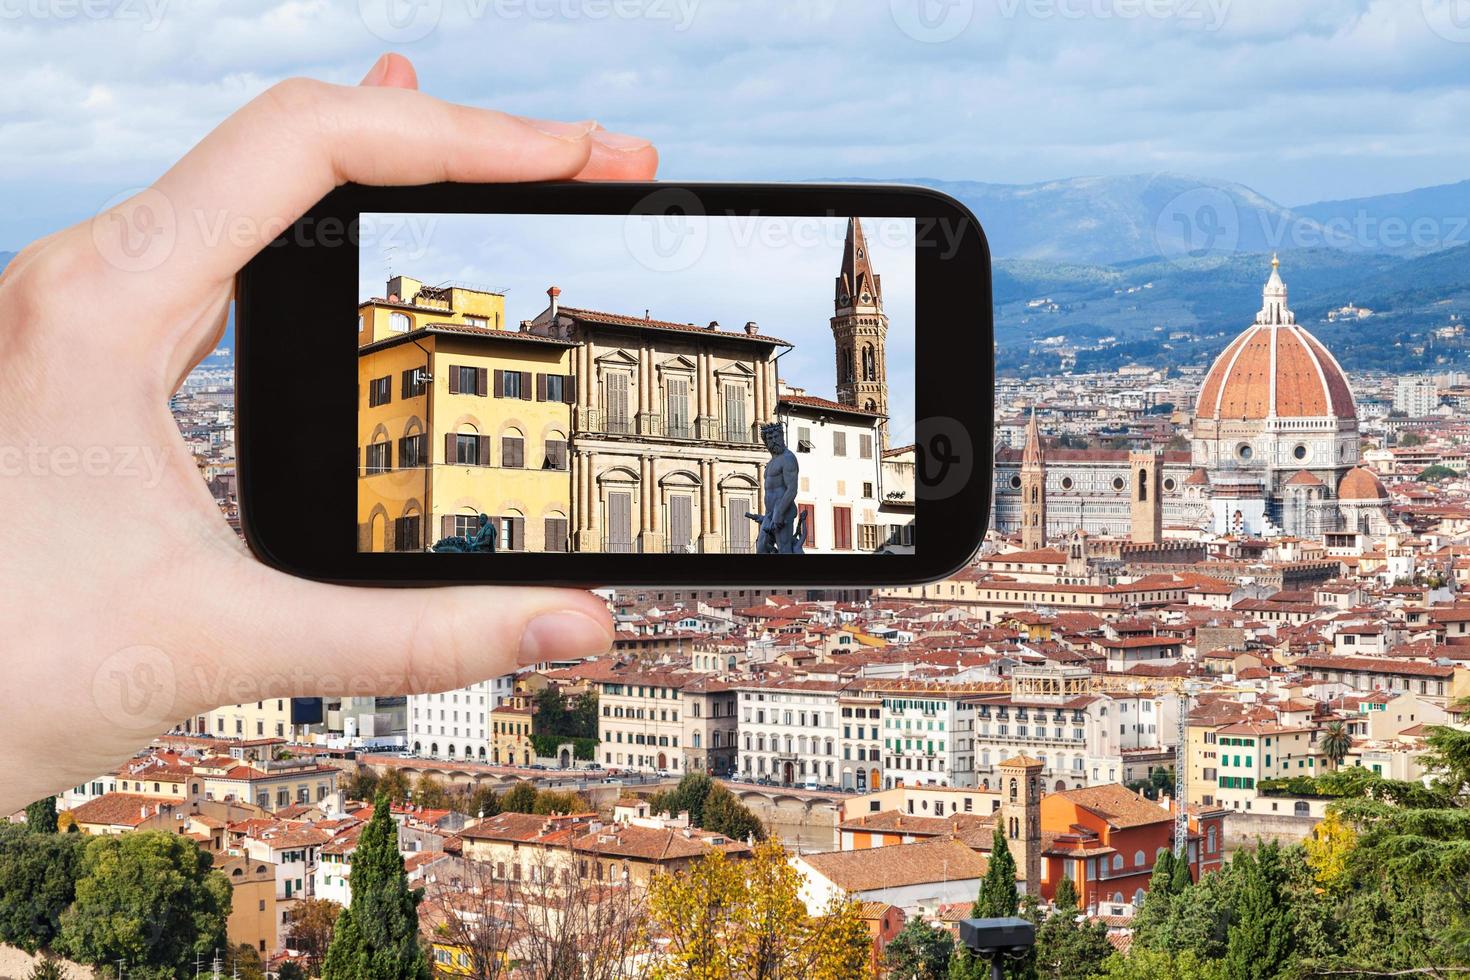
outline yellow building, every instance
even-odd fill
[[[534,755],[532,740],[535,708],[530,697],[518,692],[489,712],[491,735],[492,763],[499,765],[513,765],[530,766]]]
[[[571,366],[572,342],[506,329],[503,294],[458,285],[430,286],[400,275],[387,282],[386,296],[359,304],[358,529],[360,551],[422,551],[443,536],[475,533],[482,512],[496,521],[499,551],[565,551],[569,549],[571,482],[568,447],[575,390]]]
[[[231,885],[231,909],[227,922],[227,934],[230,946],[248,945],[266,956],[280,948],[277,924],[275,866],[269,862],[238,855],[221,855],[216,858],[215,868],[227,877]]]

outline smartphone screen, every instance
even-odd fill
[[[864,555],[915,554],[915,219],[854,215],[758,215],[361,213],[358,238],[356,515],[359,553],[489,555],[506,552],[676,554]]]

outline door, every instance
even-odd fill
[[[748,497],[732,497],[727,499],[726,534],[727,552],[739,554],[748,553],[752,550],[750,533],[753,523],[745,515],[751,511],[751,504]]]
[[[852,545],[851,535],[852,531],[851,514],[851,509],[847,507],[833,507],[834,541],[833,546],[835,550],[850,550]]]
[[[677,493],[669,498],[669,550],[673,553],[687,553],[691,551],[692,517],[692,496]]]
[[[607,527],[604,548],[610,552],[627,553],[632,551],[632,528],[631,515],[632,493],[615,490],[607,495]]]
[[[785,762],[783,766],[783,783],[790,786],[794,781],[794,770],[793,763],[789,762]]]

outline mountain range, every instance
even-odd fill
[[[1026,185],[906,178],[896,181],[932,187],[958,198],[980,218],[992,251],[998,370],[1010,374],[1113,369],[1128,362],[1172,366],[1209,361],[1253,317],[1273,252],[1279,254],[1297,319],[1327,341],[1345,367],[1410,371],[1470,365],[1470,347],[1454,329],[1470,312],[1470,180],[1385,195],[1285,206],[1239,183],[1167,173],[1062,179]],[[1374,311],[1369,318],[1327,316],[1349,303]],[[233,315],[220,347],[233,350]],[[0,250],[0,269],[15,255]]]

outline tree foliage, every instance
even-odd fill
[[[512,813],[534,813],[538,793],[534,785],[529,782],[520,781],[500,796],[499,803],[501,812]]]
[[[915,916],[907,921],[901,931],[888,944],[884,952],[884,965],[895,980],[945,980],[955,945],[953,937],[948,930],[931,926],[920,917]]]
[[[80,834],[33,833],[18,825],[0,826],[0,942],[20,947],[31,953],[51,945],[59,933],[62,914],[74,900],[76,880],[80,872],[82,851],[86,841]]]
[[[211,869],[212,858],[192,840],[177,834],[153,831],[86,838],[72,906],[63,913],[57,947],[78,961],[108,965],[125,962],[128,976],[173,976],[193,966],[196,955],[212,955],[215,948],[225,946],[225,924],[231,908],[231,888],[225,876]]]
[[[398,843],[397,827],[391,816],[388,796],[379,795],[372,818],[363,829],[351,859],[352,904],[340,913],[321,973],[325,980],[428,980],[431,971],[423,947],[419,944],[417,907],[422,894],[408,886]]]
[[[655,876],[649,886],[648,905],[655,932],[668,938],[665,954],[653,969],[654,980],[778,980],[790,977],[805,980],[847,980],[867,974],[872,942],[854,901],[834,901],[818,915],[810,915],[799,894],[801,878],[778,842],[759,843],[748,860],[735,860],[717,851],[681,871]]]
[[[1058,885],[1054,898],[1053,910],[1040,925],[1037,931],[1034,959],[1035,975],[1046,980],[1069,980],[1080,977],[1088,977],[1097,971],[1114,949],[1108,940],[1106,927],[1101,923],[1092,923],[1079,919],[1077,893],[1070,879],[1064,878]]]
[[[58,817],[56,807],[56,796],[51,796],[31,803],[26,808],[26,827],[31,831],[39,833],[55,833],[58,829]]]

